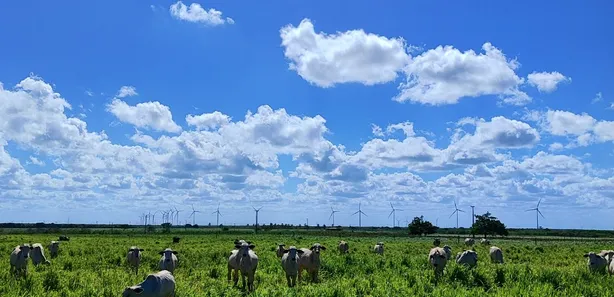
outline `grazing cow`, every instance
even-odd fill
[[[435,238],[437,239],[434,239],[433,244],[434,247],[439,247],[441,243],[441,240],[439,238]]]
[[[450,260],[452,255],[452,248],[450,246],[446,245],[443,248],[446,254],[446,260]]]
[[[384,243],[382,242],[378,242],[374,247],[374,252],[378,254],[383,255],[384,251]]]
[[[58,256],[59,252],[59,242],[57,241],[51,241],[50,245],[49,246],[50,254],[51,258],[54,258]]]
[[[487,239],[486,238],[482,238],[480,241],[481,244],[484,245],[490,245],[490,241]]]
[[[492,246],[489,251],[489,253],[491,260],[492,263],[497,263],[502,264],[504,263],[502,250],[499,248],[495,246]]]
[[[36,266],[40,264],[50,264],[50,261],[47,260],[44,254],[44,249],[43,247],[40,243],[36,243],[31,246],[30,255],[31,260],[32,258],[32,263]]]
[[[305,251],[299,250],[294,246],[290,246],[289,249],[283,251],[283,255],[281,259],[281,265],[285,272],[287,281],[289,287],[293,287],[296,286],[296,282],[298,274],[299,262],[299,258]]]
[[[466,238],[464,242],[466,246],[473,246],[475,243],[474,239],[470,238]]]
[[[607,262],[608,266],[612,261],[612,260],[614,257],[614,250],[603,250],[598,254],[601,256],[605,258]]]
[[[277,257],[281,257],[280,258],[284,255],[285,247],[284,249],[285,245],[286,244],[280,243],[277,248],[276,253]]]
[[[149,274],[144,281],[136,285],[125,288],[122,297],[175,297],[175,288],[176,284],[173,275],[169,271],[163,270],[153,274]]]
[[[349,251],[349,246],[347,242],[345,241],[340,241],[338,247],[339,251],[341,254],[348,253]]]
[[[247,279],[247,291],[254,291],[254,283],[255,273],[257,268],[258,262],[258,258],[253,250],[255,246],[244,241],[240,246],[237,246],[237,252],[236,256],[239,260],[239,269],[241,273],[242,285],[245,290],[246,286],[246,277]]]
[[[435,276],[439,276],[444,273],[443,272],[447,262],[447,257],[446,252],[443,248],[437,247],[435,247],[430,250],[429,255],[429,262],[432,267],[433,267],[435,274]]]
[[[29,256],[30,250],[30,244],[23,244],[15,247],[10,256],[10,269],[12,273],[19,275],[26,276],[27,274],[27,261]]]
[[[302,275],[302,271],[307,270],[313,282],[317,282],[318,278],[318,274],[320,266],[320,251],[326,250],[325,246],[320,245],[319,243],[315,243],[308,249],[304,248],[300,249],[303,253],[299,258],[298,279],[301,283]]]
[[[472,268],[476,266],[478,262],[478,255],[475,251],[469,250],[465,250],[465,251],[461,253],[459,252],[456,257],[456,261],[458,264],[467,266],[470,268]]]
[[[70,240],[69,237],[65,236],[66,235],[61,235],[60,237],[59,235],[58,241],[68,241]]]
[[[135,273],[138,274],[138,271],[141,259],[141,252],[145,250],[144,249],[136,247],[137,246],[133,246],[128,250],[127,257],[127,261],[129,265],[132,269],[135,269]]]
[[[594,272],[603,272],[607,264],[607,260],[603,257],[598,254],[595,254],[594,252],[590,252],[586,254],[583,256],[588,258],[587,265],[589,269],[589,271]]]
[[[176,256],[178,252],[173,250],[170,248],[166,248],[165,250],[158,252],[160,253],[158,254],[162,256],[159,262],[159,269],[162,270],[166,270],[172,273],[173,273],[175,268],[176,268],[178,260]]]

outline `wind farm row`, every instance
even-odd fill
[[[157,223],[162,224],[169,223],[171,224],[180,225],[180,219],[179,214],[183,211],[173,207],[167,210],[159,210],[152,212],[142,213],[139,217],[139,225],[156,225],[156,215],[161,214],[163,219]],[[390,201],[389,203],[391,210],[388,216],[389,220],[392,216],[392,226],[397,227],[401,226],[401,220],[396,218],[397,212],[401,212],[405,210],[397,208]],[[539,207],[541,203],[542,199],[539,199],[536,207],[525,210],[526,211],[535,211],[536,215],[536,228],[540,229],[539,221],[539,217],[545,218]],[[196,215],[203,212],[195,208],[194,205],[191,205],[191,210],[184,224],[188,224],[190,218],[192,221],[192,225],[196,225]],[[448,218],[452,218],[456,214],[456,228],[459,229],[459,213],[465,213],[466,211],[458,207],[456,201],[454,201],[454,209]],[[362,209],[362,203],[358,203],[358,211],[352,213],[351,216],[358,216],[358,227],[362,227],[362,218],[368,216]],[[218,203],[216,210],[211,213],[216,216],[216,226],[220,226],[220,218],[222,214],[220,211],[220,204]],[[331,226],[335,226],[335,214],[340,212],[342,212],[331,207],[328,220],[333,222]],[[258,208],[251,206],[255,213],[255,225],[258,226],[259,222],[259,213],[262,208],[262,206]],[[475,206],[470,204],[471,210],[472,224],[474,223],[475,215]],[[409,219],[405,219],[405,226],[409,223]],[[438,219],[436,219],[435,226],[438,226]]]

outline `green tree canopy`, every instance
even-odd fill
[[[437,233],[435,232],[439,229],[438,228],[437,226],[433,226],[431,222],[424,220],[423,216],[419,216],[421,217],[415,217],[412,221],[408,226],[409,232],[409,234],[414,235],[421,235],[419,236],[430,234]]]
[[[508,236],[508,231],[505,225],[501,222],[489,212],[484,213],[486,214],[480,215],[475,215],[476,220],[472,227],[472,231],[471,229],[472,234],[483,234],[484,236],[491,235],[497,235]]]

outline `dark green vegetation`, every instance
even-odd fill
[[[172,235],[72,235],[69,242],[61,242],[60,257],[52,260],[51,266],[33,267],[30,262],[28,279],[14,279],[8,272],[10,251],[18,244],[28,242],[41,242],[46,248],[50,240],[58,239],[56,234],[0,235],[0,263],[4,263],[0,273],[0,297],[23,296],[35,297],[76,296],[119,296],[125,286],[135,284],[143,280],[146,274],[157,270],[158,252],[168,246],[179,251],[179,266],[175,272],[177,283],[177,297],[214,296],[243,296],[243,292],[226,281],[226,262],[234,238],[243,238],[254,242],[260,261],[256,275],[256,291],[250,296],[500,296],[614,296],[614,278],[604,274],[590,274],[583,253],[613,248],[614,243],[593,241],[583,242],[541,241],[538,246],[531,242],[493,239],[491,243],[503,249],[506,263],[499,266],[488,262],[487,247],[476,245],[480,260],[477,269],[468,270],[453,263],[447,266],[443,278],[436,282],[427,262],[427,255],[433,240],[383,237],[336,237],[330,236],[249,234],[241,236],[183,235],[179,244],[172,244]],[[313,284],[305,281],[296,288],[287,288],[280,262],[274,252],[277,241],[306,248],[316,241],[328,247],[322,254],[321,283]],[[126,251],[133,244],[145,249],[139,275],[130,274],[125,262]],[[337,244],[340,239],[348,240],[351,253],[341,256],[337,251]],[[385,255],[379,256],[371,252],[376,241],[385,241]],[[454,254],[462,248],[455,240],[445,240],[441,243],[452,246]]]
[[[491,213],[487,212],[482,215],[475,215],[475,222],[472,226],[472,234],[480,234],[484,236],[488,236],[497,235],[505,236],[510,235],[505,225],[501,222],[495,217],[491,215]]]

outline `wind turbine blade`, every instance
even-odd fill
[[[329,221],[331,219],[334,213],[333,211],[329,217]]]
[[[360,212],[358,211],[352,214],[353,215],[354,215]]]
[[[457,209],[457,205],[455,199],[454,202],[455,209]]]
[[[458,209],[459,212],[466,212],[464,210]]]
[[[394,212],[394,209],[393,211],[391,211],[388,217],[389,219],[390,217]]]
[[[390,201],[390,205],[393,210],[394,208],[394,207]]]
[[[543,198],[540,198],[538,202],[537,207],[538,208]]]
[[[453,211],[453,213],[448,217],[451,218],[458,210],[457,209]]]
[[[365,216],[367,216],[367,214],[361,211],[361,213]]]
[[[537,212],[544,218],[546,218],[544,216],[538,208]]]
[[[533,211],[537,209],[535,208],[531,208],[533,209],[529,209],[525,210],[525,212],[529,211]]]

